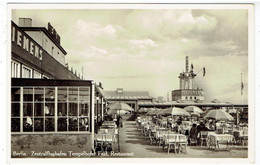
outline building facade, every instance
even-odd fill
[[[92,80],[81,80],[79,75],[68,69],[65,60],[66,52],[60,44],[60,37],[50,23],[48,23],[48,29],[41,27],[32,27],[32,20],[28,18],[19,19],[19,26],[13,22],[11,22],[11,110],[11,152],[23,152],[30,156],[32,151],[39,152],[50,151],[48,152],[63,151],[83,152],[83,150],[90,153],[94,147],[94,141],[95,125],[103,119],[107,104],[104,95],[102,86],[97,84]],[[20,157],[13,154],[12,157]],[[46,157],[52,157],[48,153]]]
[[[181,73],[180,74],[178,78],[180,79],[180,89],[178,90],[173,90],[172,93],[172,101],[183,101],[200,100],[204,101],[204,90],[202,89],[197,88],[196,90],[194,87],[194,80],[196,76],[196,75],[193,71],[193,64],[190,71],[189,68],[189,60],[187,55],[186,57],[186,71]]]
[[[80,79],[80,76],[74,73],[68,69],[65,65],[65,58],[66,52],[58,42],[54,38],[47,29],[40,27],[24,27],[31,23],[20,23],[23,27],[18,26],[13,22],[11,22],[11,57],[11,78],[34,78],[41,79],[45,78],[49,79]],[[52,46],[53,51],[49,50]]]

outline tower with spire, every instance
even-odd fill
[[[194,84],[194,80],[196,76],[196,75],[193,71],[193,64],[191,64],[191,68],[189,68],[189,58],[190,57],[186,56],[185,61],[185,72],[180,73],[178,79],[179,77],[180,83],[179,85],[180,89],[172,91],[172,101],[179,101],[177,100],[185,101],[194,100],[192,101],[199,100],[204,100],[204,92],[202,89],[196,88],[195,90]]]

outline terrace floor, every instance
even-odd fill
[[[229,149],[231,150],[227,151],[218,151],[210,150],[205,146],[188,146],[187,149],[187,154],[182,153],[178,154],[171,152],[167,155],[167,149],[163,150],[161,146],[155,145],[150,145],[150,143],[149,139],[145,139],[145,138],[137,128],[137,127],[134,121],[128,121],[124,120],[123,123],[123,128],[119,128],[120,133],[119,134],[120,153],[122,153],[122,155],[126,154],[128,155],[124,157],[133,158],[247,158],[248,151],[247,146],[231,145],[230,145]],[[119,146],[116,146],[114,152],[119,152],[118,147]]]

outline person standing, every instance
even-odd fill
[[[122,121],[122,117],[119,115],[118,115],[117,119],[116,123],[117,121],[117,126],[119,127],[123,127]]]

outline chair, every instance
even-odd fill
[[[96,134],[95,137],[95,151],[98,150],[96,149],[100,147],[101,151],[103,151],[103,143],[104,141],[103,134]]]
[[[145,140],[148,135],[149,137],[149,130],[151,126],[148,124],[147,125],[146,124],[144,128],[144,132]]]
[[[211,144],[211,140],[209,138],[210,135],[215,134],[217,134],[213,131],[208,131],[207,135],[206,144],[210,149]]]
[[[234,140],[235,144],[237,144],[241,143],[241,139],[240,136],[241,138],[240,133],[239,131],[234,131],[233,136],[234,136]]]
[[[248,129],[244,129],[242,132],[243,136],[242,134],[241,139],[242,145],[248,144]]]
[[[178,134],[168,134],[170,135],[165,135],[165,142],[164,146],[167,146],[168,150],[168,155],[170,151],[170,149],[174,149],[175,153],[177,153],[177,149],[175,149],[179,146],[177,145],[178,143],[177,139],[178,141]],[[163,148],[164,150],[164,147]]]
[[[164,138],[163,140],[164,136],[168,134],[168,131],[164,130],[160,130],[162,131],[158,131],[156,137],[157,135],[157,140],[159,147],[162,143],[163,145],[164,140]]]
[[[104,145],[103,145],[105,149],[105,151],[108,151],[109,147],[113,152],[113,147],[112,143],[114,142],[113,138],[113,134],[104,134],[103,137],[104,141]]]
[[[208,132],[209,131],[200,131],[199,136],[199,140],[202,147],[203,143],[204,141],[204,144],[208,145],[207,144]]]
[[[187,137],[184,135],[179,135],[179,152],[184,151],[184,153],[187,153]]]
[[[154,145],[152,144],[156,143],[156,138],[154,134],[150,128],[149,133],[150,145]]]

